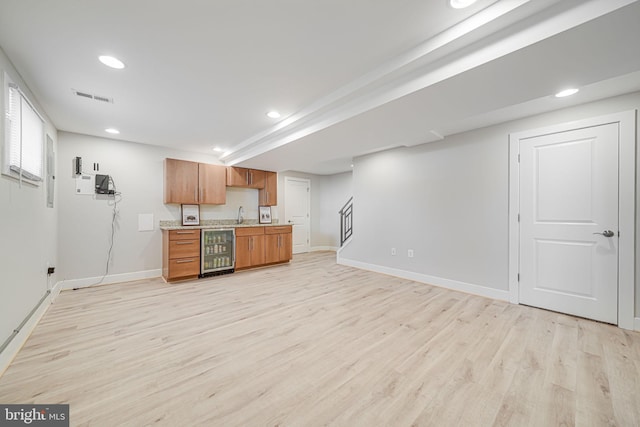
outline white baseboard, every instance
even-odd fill
[[[1,377],[25,343],[43,316],[59,294],[61,290],[61,282],[58,282],[55,286],[50,289],[50,292],[30,318],[23,326],[21,330],[16,334],[8,345],[0,354],[0,377]]]
[[[323,251],[337,251],[339,248],[332,246],[315,246],[310,248],[310,252]]]
[[[61,282],[61,290],[64,290],[77,288],[81,288],[98,285],[103,285],[124,282],[160,277],[162,273],[161,269],[153,269],[155,270],[150,270],[127,273],[108,275],[101,281],[102,276],[77,279],[65,280]]]
[[[634,320],[634,330],[636,331],[640,331],[640,317],[636,317]]]
[[[338,256],[337,263],[343,265],[384,274],[449,289],[477,295],[498,300],[509,301],[509,291],[494,289],[483,286],[432,276],[414,272],[376,265],[348,259]]]

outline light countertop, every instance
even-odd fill
[[[277,223],[265,224],[261,224],[256,220],[245,220],[239,225],[236,220],[202,220],[199,226],[183,226],[180,221],[160,221],[159,228],[163,230],[199,229],[227,229],[232,228],[255,227],[285,226],[290,224],[281,224]]]

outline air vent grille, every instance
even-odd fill
[[[72,88],[72,92],[76,95],[80,97],[91,99],[102,102],[109,103],[114,103],[113,98],[111,98],[99,95],[92,94],[84,91],[80,91],[73,89]]]

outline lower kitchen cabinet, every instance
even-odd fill
[[[260,226],[258,227],[240,227],[236,228],[236,269],[249,268],[264,265],[283,262],[289,262],[292,258],[292,226]]]
[[[239,269],[252,267],[265,264],[265,236],[264,232],[265,227],[240,227],[236,229],[236,261],[235,268]]]
[[[239,270],[271,264],[289,262],[292,258],[292,226],[259,226],[235,227],[235,269]],[[163,256],[162,275],[166,282],[195,278],[200,275],[201,240],[201,229],[180,229],[178,230],[163,230]]]
[[[162,274],[165,281],[186,279],[198,277],[200,273],[200,229],[184,230],[163,230],[163,257]]]
[[[273,263],[290,261],[292,258],[292,226],[273,226],[271,227],[265,227],[266,239],[266,263]]]

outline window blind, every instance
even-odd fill
[[[7,113],[8,123],[7,141],[8,145],[8,151],[3,169],[4,173],[34,182],[42,181],[44,169],[43,160],[44,126],[42,119],[16,85],[11,82],[5,73],[6,88],[8,92],[8,109]]]

